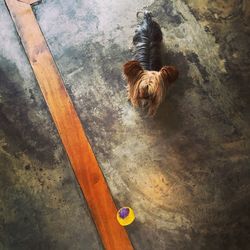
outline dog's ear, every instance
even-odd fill
[[[123,71],[127,78],[129,82],[131,82],[137,78],[139,74],[143,72],[143,70],[139,62],[134,60],[133,61],[129,61],[125,64],[123,66]]]
[[[170,84],[172,83],[176,80],[177,80],[179,73],[177,69],[173,66],[165,66],[161,68],[160,73],[160,74],[163,79],[165,84],[166,83]]]

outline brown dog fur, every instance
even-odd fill
[[[128,86],[127,84],[128,90],[128,97],[131,102],[133,106],[138,107],[146,108],[149,116],[154,116],[159,106],[163,101],[166,95],[167,88],[178,78],[178,72],[176,68],[172,66],[164,66],[158,71],[149,71],[143,69],[138,61],[132,60],[134,61],[129,61],[123,66],[123,70],[127,80]]]

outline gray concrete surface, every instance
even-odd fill
[[[136,212],[136,221],[127,230],[135,249],[145,250],[186,249],[250,249],[250,147],[249,143],[250,103],[250,25],[250,3],[246,0],[215,1],[185,0],[100,1],[72,1],[54,0],[44,1],[33,9],[81,119],[112,193],[117,206],[131,206]],[[101,243],[50,116],[3,1],[0,4],[0,175],[0,249],[73,249],[102,249]],[[164,60],[166,64],[174,64],[179,68],[180,76],[168,93],[167,98],[154,119],[146,118],[137,110],[133,109],[126,99],[125,82],[121,73],[122,64],[132,58],[131,42],[136,24],[136,12],[146,6],[152,11],[164,33]]]

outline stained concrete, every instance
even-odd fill
[[[44,1],[33,9],[80,117],[118,207],[128,205],[136,211],[136,221],[126,229],[135,249],[250,249],[250,227],[249,209],[250,196],[249,142],[250,102],[249,94],[250,64],[250,4],[245,0],[202,1],[198,0],[120,1],[71,1]],[[4,3],[0,1],[0,37],[2,42],[0,49],[0,179],[0,226],[0,249],[102,249],[101,243],[54,126]],[[122,64],[132,58],[131,42],[136,24],[136,12],[146,6],[152,11],[164,33],[164,63],[176,65],[180,72],[179,80],[170,89],[165,102],[154,119],[147,118],[126,101],[125,82],[121,72]]]

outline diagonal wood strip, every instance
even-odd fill
[[[96,160],[95,156],[85,134],[81,123],[70,98],[66,90],[62,79],[34,15],[30,5],[16,0],[5,0],[29,60],[41,90],[57,128],[63,144],[67,153],[76,177],[88,204],[92,216],[97,228],[105,249],[112,250],[128,250],[133,249],[132,245],[124,228],[117,223],[116,216],[117,210],[106,182]]]
[[[35,3],[37,3],[41,1],[42,0],[19,0],[17,1],[21,2],[31,5]]]

